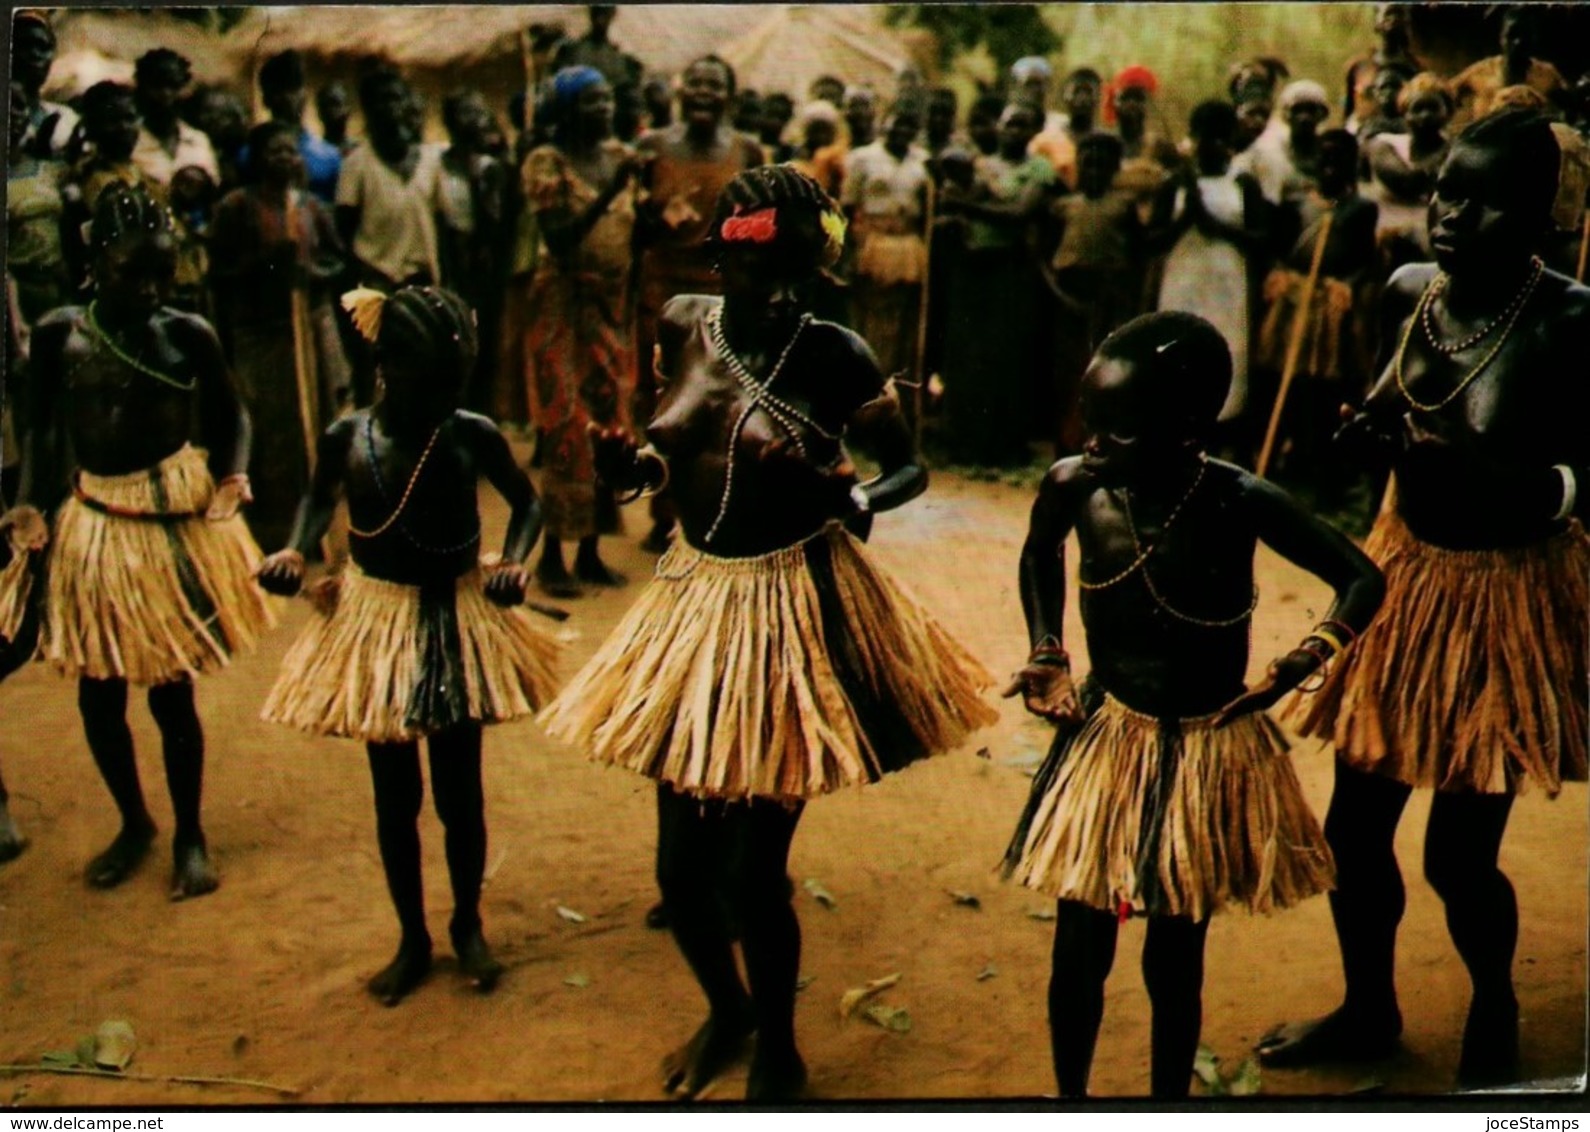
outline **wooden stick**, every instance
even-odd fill
[[[1576,279],[1581,282],[1586,281],[1587,258],[1590,258],[1590,210],[1587,210],[1583,219],[1582,232],[1576,270]]]
[[[923,237],[925,251],[923,275],[920,284],[919,314],[916,338],[916,351],[914,360],[913,419],[914,444],[920,450],[923,427],[922,420],[925,402],[924,391],[926,380],[926,349],[929,325],[932,267],[933,228],[935,218],[936,190],[930,175],[926,185],[926,198]]]
[[[45,1074],[90,1077],[104,1079],[201,1085],[236,1086],[267,1091],[290,1097],[301,1096],[302,1090],[251,1079],[187,1075],[153,1075],[77,1067],[41,1065],[0,1065],[0,1074],[15,1075]]]
[[[1265,475],[1272,456],[1284,407],[1299,362],[1308,317],[1318,280],[1325,250],[1334,215],[1334,205],[1324,213],[1313,251],[1311,263],[1295,313],[1279,388],[1255,471],[1260,478]]]
[[[294,360],[299,412],[305,445],[306,473],[312,479],[319,433],[319,378],[306,290],[295,283],[290,290],[291,324],[294,343]],[[286,223],[289,234],[296,244],[299,237],[298,225],[304,214],[295,201],[296,190],[289,188],[286,212]]]

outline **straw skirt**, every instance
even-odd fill
[[[658,563],[657,575],[597,653],[540,717],[549,734],[588,748],[595,761],[632,770],[699,797],[801,799],[876,780],[917,760],[956,747],[972,730],[993,723],[998,716],[979,696],[993,679],[921,606],[875,565],[861,543],[837,524],[799,544],[751,559],[713,557],[678,539]]]
[[[1027,886],[1053,897],[1113,912],[1126,905],[1146,914],[1204,919],[1228,903],[1261,913],[1286,907],[1333,887],[1335,866],[1321,829],[1303,798],[1280,727],[1264,714],[1251,714],[1216,729],[1213,716],[1165,721],[1133,711],[1106,694],[1101,705],[1079,729],[1061,735],[1034,781],[1033,796],[1007,857],[1006,873]]]
[[[34,584],[34,570],[30,569],[30,554],[24,550],[14,550],[10,561],[0,572],[0,643],[15,642],[20,635]],[[6,536],[0,532],[0,539]]]
[[[64,503],[56,519],[47,561],[46,604],[41,643],[41,656],[65,674],[154,686],[223,668],[235,653],[249,647],[275,622],[271,602],[252,577],[262,557],[240,514],[218,522],[203,517],[215,490],[203,451],[186,446],[148,470],[112,477],[79,473],[75,495]]]
[[[1528,547],[1458,552],[1419,541],[1390,507],[1380,514],[1364,548],[1386,575],[1387,594],[1378,617],[1342,657],[1318,694],[1292,702],[1286,715],[1302,734],[1332,739],[1339,758],[1358,769],[1414,786],[1455,792],[1520,793],[1532,779],[1554,797],[1564,781],[1586,780],[1590,687],[1590,541],[1577,521],[1559,535]]]
[[[321,735],[390,743],[410,741],[463,722],[498,723],[530,715],[553,695],[559,643],[532,623],[525,608],[497,606],[484,595],[484,574],[477,569],[436,587],[408,585],[373,578],[352,565],[338,578],[335,609],[316,615],[285,656],[279,677],[269,694],[261,718]]]

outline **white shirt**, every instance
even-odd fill
[[[219,183],[220,177],[219,165],[210,140],[203,132],[179,120],[177,124],[177,144],[174,153],[168,153],[158,139],[146,128],[141,129],[139,139],[132,156],[132,161],[145,176],[162,187],[168,187],[177,171],[187,166],[196,166],[205,170],[215,182]]]
[[[441,281],[434,216],[440,202],[441,147],[421,146],[415,168],[407,181],[378,157],[373,146],[363,145],[346,156],[338,181],[336,205],[360,208],[360,224],[351,249],[359,260],[397,283],[425,270],[434,282]]]
[[[841,203],[859,210],[862,215],[876,217],[896,216],[914,220],[920,218],[924,187],[929,180],[924,151],[912,145],[904,158],[896,158],[880,140],[852,151],[845,158],[845,172]]]

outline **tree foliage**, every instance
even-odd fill
[[[936,37],[941,67],[948,67],[956,54],[983,46],[1002,72],[1018,59],[1030,55],[1048,56],[1059,51],[1063,44],[1061,37],[1050,27],[1037,5],[1012,3],[963,3],[959,4],[897,4],[888,6],[887,19],[892,25],[916,27],[930,32]]]

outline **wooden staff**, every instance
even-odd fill
[[[913,413],[914,442],[917,448],[921,447],[923,426],[922,420],[925,402],[924,389],[927,378],[926,369],[926,351],[930,310],[933,233],[935,216],[936,190],[930,175],[925,185],[926,193],[923,239],[925,251],[923,272],[920,287],[919,313],[916,337],[916,351],[914,360]]]
[[[1586,281],[1587,258],[1590,254],[1590,210],[1587,210],[1583,218],[1582,231],[1576,270],[1576,279],[1581,282]]]
[[[1324,213],[1314,247],[1310,266],[1295,313],[1279,388],[1255,471],[1260,478],[1265,475],[1272,456],[1285,403],[1299,362],[1309,314],[1322,265],[1323,258],[1334,214],[1333,206]]]
[[[290,291],[291,320],[298,405],[304,441],[307,473],[312,479],[319,431],[319,404],[318,369],[313,330],[310,314],[307,289],[295,281]],[[286,215],[287,230],[296,242],[299,235],[299,224],[303,214],[296,204],[296,190],[289,188]]]

